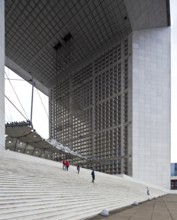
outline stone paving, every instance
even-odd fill
[[[90,219],[91,220],[140,220],[177,220],[177,195],[173,194],[169,194],[164,196],[157,199],[154,199],[150,201],[144,203],[137,206],[130,207],[121,211],[110,213],[110,217],[104,217],[100,216],[100,215]]]

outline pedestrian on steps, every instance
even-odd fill
[[[66,170],[66,160],[63,160],[63,170]]]
[[[79,175],[80,169],[80,165],[77,165],[77,170]]]
[[[67,160],[66,163],[66,170],[68,171],[70,164]]]
[[[149,188],[147,186],[147,195],[150,195]]]
[[[92,179],[93,184],[94,183],[95,177],[95,173],[94,168],[91,173]]]

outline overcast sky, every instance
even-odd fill
[[[29,83],[25,81],[20,77],[9,69],[5,67],[5,94],[15,105],[22,113],[25,116],[29,119],[30,119],[31,111],[31,103],[32,87]],[[48,123],[49,125],[48,110],[48,97],[35,88],[34,90],[33,115],[32,120],[35,130],[44,138],[48,138],[49,136],[49,128]],[[6,98],[5,101],[5,122],[20,121],[24,121],[25,119],[12,105]],[[19,99],[22,105],[22,107],[20,104],[18,100]],[[18,97],[17,99],[17,96],[16,98],[15,91]],[[10,82],[7,78],[11,79]],[[14,87],[15,93],[13,90]],[[23,110],[24,108],[25,112]]]
[[[171,89],[172,87],[171,94],[171,152],[171,162],[177,162],[177,0],[171,0],[171,37],[172,41],[171,52]],[[21,107],[9,82],[8,79],[5,79],[5,93],[7,96],[18,108],[24,114],[23,107],[26,113],[28,119],[30,119],[31,109],[31,97],[32,91],[31,93],[32,88],[30,84],[26,82],[10,70],[6,68],[5,73],[6,71],[5,78],[9,77],[11,79],[16,79],[10,81],[14,88],[22,104],[23,108]],[[49,138],[49,128],[48,124],[49,120],[48,115],[48,97],[43,94],[36,89],[34,90],[33,119],[33,123],[34,127],[39,134],[44,138]],[[6,99],[5,106],[5,113],[6,111],[5,120],[7,122],[16,121],[20,121],[25,120],[11,104]],[[41,101],[42,98],[42,103]]]

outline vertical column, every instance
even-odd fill
[[[0,38],[0,150],[5,148],[5,114],[4,107],[5,109],[4,94],[4,54],[5,50],[4,45],[5,45],[4,40],[5,33],[4,24],[4,0],[1,0],[0,3]]]
[[[68,112],[69,116],[68,116],[69,118],[69,122],[68,120],[69,124],[69,145],[72,150],[73,146],[73,102],[72,100],[73,96],[72,83],[72,79],[70,74],[69,81],[69,108]]]
[[[92,128],[91,132],[92,138],[92,157],[96,156],[95,155],[95,117],[96,119],[95,110],[95,74],[94,61],[92,64],[92,120],[91,118],[92,122]]]
[[[170,178],[170,97],[170,32],[170,28],[159,28],[155,29],[152,29],[133,32],[132,43],[132,48],[133,52],[132,56],[133,92],[133,144],[133,177],[149,182],[169,188]]]
[[[132,46],[131,48],[132,42],[132,38],[130,35],[128,38],[128,175],[131,176],[132,176],[132,140],[132,112],[133,114],[132,109]]]

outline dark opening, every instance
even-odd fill
[[[67,43],[72,37],[71,33],[69,32],[68,34],[63,37],[64,42]]]
[[[53,47],[56,51],[62,47],[62,44],[59,42]]]

